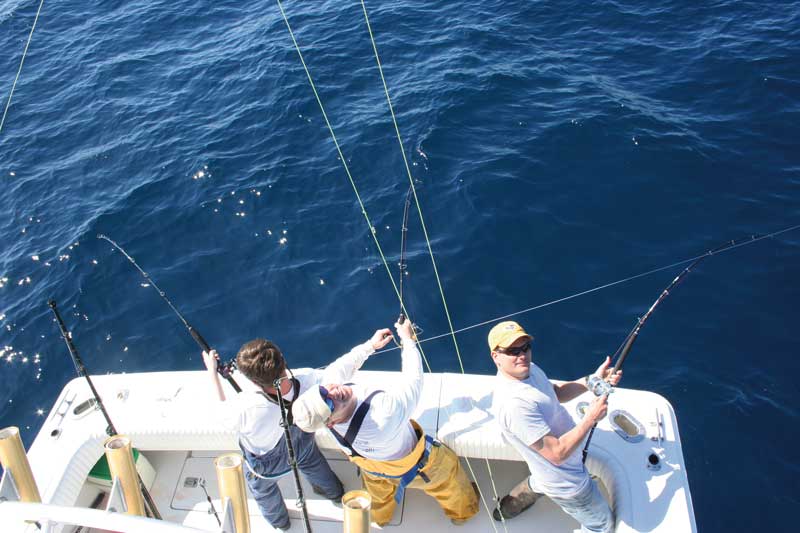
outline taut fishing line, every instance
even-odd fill
[[[601,285],[563,297],[530,307],[515,312],[500,316],[461,328],[454,331],[418,340],[420,344],[446,337],[497,322],[547,307],[592,293],[679,266],[696,261],[709,256],[719,254],[769,238],[800,229],[800,224],[763,235],[752,235],[744,239],[728,241],[722,248],[708,251],[703,254],[679,261],[634,275]],[[391,351],[398,348],[388,348],[376,353],[381,353]]]

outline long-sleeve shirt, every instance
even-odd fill
[[[393,460],[402,458],[409,454],[417,444],[417,436],[409,421],[420,399],[423,383],[423,373],[421,357],[415,342],[410,340],[402,340],[402,370],[397,380],[393,380],[392,386],[372,397],[369,409],[355,438],[351,444],[358,453],[367,458],[378,460]],[[357,400],[356,411],[368,395],[379,388],[378,387],[357,383],[351,386]],[[335,425],[334,429],[341,435],[345,435],[350,424],[349,420],[344,423]],[[347,449],[342,447],[343,451],[350,453]],[[335,381],[327,381],[331,383],[342,383]]]
[[[260,388],[248,380],[242,379],[240,383],[243,390],[230,402],[222,402],[227,413],[224,417],[225,425],[229,428],[237,431],[241,445],[253,454],[262,455],[273,449],[283,436],[283,429],[280,425],[281,418],[280,407],[268,399]],[[296,369],[292,371],[299,382],[298,395],[312,387],[332,381],[323,381],[330,379],[346,380],[359,368],[374,351],[369,341],[355,347],[348,353],[340,357],[323,370],[307,368]],[[294,389],[283,397],[290,401],[295,399]],[[231,402],[236,407],[231,409]]]

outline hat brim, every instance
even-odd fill
[[[495,347],[494,349],[499,348],[508,348],[515,342],[521,338],[525,338],[529,340],[533,340],[532,336],[526,333],[518,331],[513,331],[515,332],[510,332],[502,337],[499,343]]]

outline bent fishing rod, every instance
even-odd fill
[[[628,355],[643,326],[658,306],[691,271],[703,260],[713,255],[738,246],[746,241],[752,241],[756,239],[755,234],[745,239],[730,240],[698,257],[674,278],[670,284],[665,288],[643,316],[637,319],[636,323],[617,350],[611,357],[612,360],[617,359],[615,364],[609,375],[613,375],[620,370]],[[593,375],[587,378],[587,388],[597,396],[609,395],[613,391],[613,387],[603,378]],[[582,460],[585,464],[588,453],[588,449],[597,424],[595,423],[589,433],[582,452]]]
[[[118,432],[111,420],[106,409],[76,348],[57,308],[56,302],[51,298],[47,303],[54,315],[60,330],[61,335],[65,342],[78,375],[85,378],[90,389],[96,405],[98,406],[107,424],[106,433],[110,436],[118,435]],[[141,477],[137,472],[138,483],[142,494],[152,516],[157,519],[161,520],[162,518],[150,494]]]
[[[397,321],[399,324],[403,324],[406,318],[406,313],[403,296],[404,280],[407,268],[406,254],[407,244],[408,220],[411,201],[411,195],[414,188],[410,185],[406,195],[404,207],[403,219],[401,229],[401,248],[400,257],[398,265],[399,269],[399,289],[400,311]]]
[[[111,244],[127,258],[131,263],[142,275],[177,316],[187,329],[192,337],[203,351],[210,352],[211,348],[207,342],[200,334],[184,317],[173,304],[166,295],[164,291],[160,289],[152,279],[122,247],[104,234],[98,234],[96,238],[106,240]],[[235,366],[235,360],[229,362],[217,365],[217,371],[232,387],[238,394],[242,390],[231,374]]]

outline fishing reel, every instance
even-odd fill
[[[605,395],[611,394],[614,390],[613,386],[603,379],[595,375],[592,375],[587,378],[586,385],[588,390],[592,392],[595,396],[599,397]]]
[[[237,369],[236,362],[235,358],[223,363],[220,361],[217,367],[218,372],[224,379],[231,375],[233,371]]]

